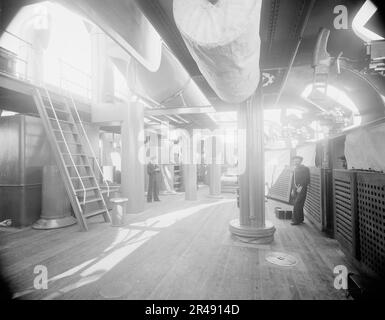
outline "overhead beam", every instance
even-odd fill
[[[287,84],[291,70],[292,70],[294,63],[299,51],[300,46],[302,42],[305,30],[308,24],[309,19],[313,9],[316,2],[316,0],[311,0],[311,1],[308,6],[306,12],[306,14],[301,24],[301,29],[300,29],[296,46],[292,55],[288,66],[283,78],[281,87],[278,93],[277,98],[275,102],[275,106],[277,106],[280,101]]]
[[[26,82],[0,72],[0,100],[2,109],[3,109],[20,113],[37,113],[37,110],[32,98],[33,89],[36,87],[28,82]],[[76,102],[78,110],[82,119],[87,122],[90,122],[91,112],[91,105],[86,98],[74,94],[74,98]],[[54,97],[62,96],[60,89],[53,86],[48,86],[48,89]]]
[[[201,114],[214,113],[215,109],[211,106],[204,106],[200,107],[180,107],[164,108],[150,109],[146,109],[145,114],[145,116],[156,116],[173,115],[194,114]]]
[[[32,87],[33,86],[28,83],[15,78],[9,75],[2,73],[0,73],[0,87],[8,90],[15,91],[22,94],[27,95],[32,95]]]

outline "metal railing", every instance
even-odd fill
[[[0,48],[2,49],[2,53],[7,55],[9,57],[8,64],[15,62],[11,68],[1,68],[0,72],[17,78],[24,81],[29,81],[28,73],[29,61],[32,54],[33,50],[32,44],[25,40],[12,33],[7,30],[1,30],[2,34],[2,37],[9,37],[10,41],[15,41],[18,43],[15,45],[11,45],[9,49],[1,45]]]
[[[46,82],[42,85],[41,83],[35,83],[38,81],[34,77],[31,65],[31,59],[38,57],[39,54],[30,42],[27,41],[7,30],[0,30],[3,34],[2,37],[9,37],[10,40],[17,43],[4,46],[3,47],[0,41],[0,48],[2,48],[4,53],[9,56],[9,63],[15,62],[15,67],[12,69],[0,68],[0,72],[24,81],[26,81],[36,85],[48,86],[50,87],[64,90],[65,88],[70,91],[91,101],[91,92],[92,75],[70,64],[59,57],[48,57],[57,62],[58,74],[57,73],[58,87],[51,83]],[[80,78],[82,81],[75,81]]]
[[[87,98],[87,99],[91,99],[91,88],[92,76],[88,73],[72,65],[60,58],[58,58],[59,68],[60,71],[59,78],[60,83],[59,84],[61,89],[80,95]],[[83,81],[79,82],[75,81],[69,76],[66,75],[66,70],[70,71],[72,74],[76,74],[78,79],[78,77],[83,78]]]

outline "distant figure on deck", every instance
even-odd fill
[[[298,225],[304,222],[304,214],[303,210],[306,198],[307,192],[307,188],[310,183],[310,171],[308,167],[302,165],[303,158],[299,156],[293,157],[294,168],[294,172],[292,180],[292,186],[291,195],[294,200],[293,216],[291,225]]]
[[[156,201],[160,201],[159,196],[159,187],[160,173],[160,169],[158,165],[156,163],[156,157],[152,157],[147,165],[147,173],[149,176],[148,190],[147,197],[147,202],[152,202],[152,200]]]

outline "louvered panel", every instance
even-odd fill
[[[308,218],[314,223],[322,230],[322,200],[321,169],[317,168],[310,168],[310,184],[308,188],[307,195],[304,208],[304,211]]]
[[[338,240],[344,251],[348,253],[355,258],[359,259],[358,240],[358,226],[356,206],[356,174],[354,171],[342,170],[333,170],[333,184],[334,198],[333,196],[334,222],[335,226],[334,231],[335,238]]]
[[[290,196],[291,186],[292,172],[289,167],[286,167],[282,172],[275,183],[270,190],[268,196],[268,198],[288,203],[290,202]]]
[[[359,226],[360,242],[361,262],[371,270],[381,276],[385,276],[385,174],[373,173],[357,173],[357,191]]]

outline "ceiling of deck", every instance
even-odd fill
[[[315,111],[314,106],[303,100],[301,95],[306,86],[312,82],[313,76],[313,71],[311,67],[311,60],[318,32],[321,27],[330,29],[331,33],[328,46],[328,52],[334,57],[343,51],[343,56],[353,60],[361,59],[363,43],[351,30],[351,21],[366,0],[317,0],[310,12],[308,23],[304,25],[305,17],[311,5],[312,0],[263,0],[261,27],[261,70],[274,70],[276,74],[276,82],[266,94],[266,107],[271,107],[276,105],[278,93],[282,85],[281,81],[286,72],[303,28],[302,41],[287,83],[277,106],[297,106],[309,111]],[[165,42],[218,111],[232,110],[235,106],[227,104],[219,99],[201,74],[195,62],[188,51],[173,20],[172,6],[173,0],[126,0],[135,2],[157,30]],[[331,78],[332,82],[343,89],[351,91],[363,116],[370,115],[367,120],[372,120],[372,115],[376,117],[385,115],[383,101],[377,92],[384,92],[381,85],[382,79],[374,84],[369,83],[362,77],[352,76],[350,72],[346,72],[339,78]],[[13,0],[2,0],[1,25],[4,28],[21,5],[39,1]],[[349,30],[336,30],[332,24],[336,16],[333,11],[337,5],[344,5],[348,8]],[[381,20],[378,15],[369,22],[369,26],[385,36],[378,22]],[[372,0],[382,9],[383,3],[378,0]]]
[[[335,57],[342,52],[345,57],[357,61],[361,56],[363,45],[362,40],[358,38],[350,28],[352,20],[365,1],[361,0],[317,0],[310,12],[308,23],[304,26],[306,15],[311,6],[311,0],[263,0],[261,19],[261,59],[260,63],[262,70],[275,70],[278,81],[269,91],[265,99],[267,108],[276,105],[278,93],[282,85],[281,81],[293,55],[303,27],[302,41],[285,89],[282,93],[279,105],[298,106],[314,112],[314,107],[302,99],[301,95],[306,86],[313,81],[313,73],[311,63],[313,52],[319,29],[323,27],[331,30],[328,46],[329,53]],[[235,108],[220,100],[203,77],[182,39],[173,19],[172,6],[173,0],[136,0],[136,2],[170,48],[209,99],[218,110],[225,110]],[[345,5],[348,9],[349,30],[335,30],[334,25],[334,20],[337,15],[332,12],[337,5]],[[366,85],[359,81],[343,84],[364,94],[360,100],[370,99],[374,109],[384,111],[382,100],[370,98],[371,92],[362,92]],[[378,26],[378,16],[372,27],[383,32]],[[367,104],[362,107],[362,114],[368,113]],[[375,1],[377,6],[382,7],[381,1]]]

